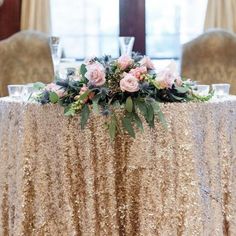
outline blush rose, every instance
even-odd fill
[[[131,65],[132,65],[133,61],[133,59],[128,55],[123,55],[119,57],[117,61],[118,65],[121,70],[125,70],[126,69]]]
[[[123,92],[125,91],[130,92],[137,92],[139,89],[139,84],[137,78],[131,74],[126,74],[123,79],[120,80],[120,87]]]
[[[85,76],[89,81],[92,85],[97,86],[101,86],[105,84],[106,80],[105,68],[104,68],[102,64],[98,62],[93,62],[95,63],[89,64],[86,66],[87,72],[86,71]]]

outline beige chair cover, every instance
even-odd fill
[[[231,93],[236,95],[236,35],[227,31],[216,29],[206,32],[195,39],[183,45],[182,53],[181,72],[182,76],[198,81],[202,84],[225,83],[231,83]]]
[[[48,40],[47,36],[41,33],[33,31],[22,31],[17,33],[9,38],[0,42],[0,96],[7,96],[7,84],[22,84],[34,82],[39,81],[45,82],[49,82],[53,80],[53,67]]]

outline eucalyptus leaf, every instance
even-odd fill
[[[137,103],[136,103],[140,111],[143,115],[145,117],[147,117],[147,108],[145,102],[137,101]]]
[[[59,98],[60,97],[56,94],[58,93],[53,92],[49,92],[49,100],[50,102],[55,104],[56,103],[58,102]]]
[[[93,105],[93,110],[95,113],[99,113],[99,111],[98,102],[95,100],[92,101]]]
[[[124,128],[128,133],[131,137],[135,138],[135,134],[134,130],[132,126],[132,122],[130,118],[124,117],[122,120],[122,124]]]
[[[81,112],[81,122],[80,120],[81,125],[81,129],[85,129],[84,128],[87,123],[89,116],[90,112],[89,108],[87,104],[85,104],[82,109]]]
[[[184,94],[188,92],[189,90],[189,88],[187,87],[176,87],[177,92],[181,94]]]
[[[176,101],[180,101],[178,102],[184,101],[184,98],[182,97],[177,96],[173,94],[170,94],[170,96]]]
[[[133,120],[138,128],[143,132],[143,125],[141,120],[137,113],[133,113]]]
[[[36,90],[43,90],[41,89],[45,88],[46,85],[44,83],[40,82],[37,82],[33,84],[33,88]]]
[[[126,99],[126,103],[125,106],[126,110],[131,113],[133,109],[133,102],[131,97],[130,96]]]
[[[74,116],[76,114],[75,110],[70,107],[66,107],[68,108],[65,108],[64,113],[65,116]]]
[[[154,119],[154,112],[153,108],[151,104],[148,104],[147,107],[147,116],[148,124],[150,122],[151,123]]]
[[[83,63],[80,67],[80,74],[84,80],[85,79],[86,79],[85,75],[87,71],[85,63],[84,65]]]
[[[159,120],[164,128],[167,130],[168,126],[167,122],[163,113],[160,109],[159,112],[157,114]]]
[[[155,101],[154,100],[151,104],[153,108],[154,112],[154,114],[158,114],[159,110],[160,112],[160,107],[159,102]]]
[[[85,91],[82,95],[79,96],[79,100],[83,101],[84,100],[87,98],[90,92],[90,90]]]

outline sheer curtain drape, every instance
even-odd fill
[[[50,4],[50,0],[22,0],[21,24],[21,28],[22,30],[26,30],[28,29],[40,31],[46,33],[50,33],[51,31],[51,21]]]
[[[236,32],[236,0],[208,0],[208,4],[207,9],[205,23],[205,30],[209,29],[210,28],[220,28],[227,29],[233,32]]]

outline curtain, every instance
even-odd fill
[[[205,21],[205,30],[209,29],[210,28],[221,28],[229,30],[233,32],[236,32],[236,0],[208,0],[208,4],[207,9]]]
[[[51,23],[50,4],[50,0],[22,0],[21,24],[21,30],[26,30],[28,29],[35,30],[50,34],[51,28]]]

